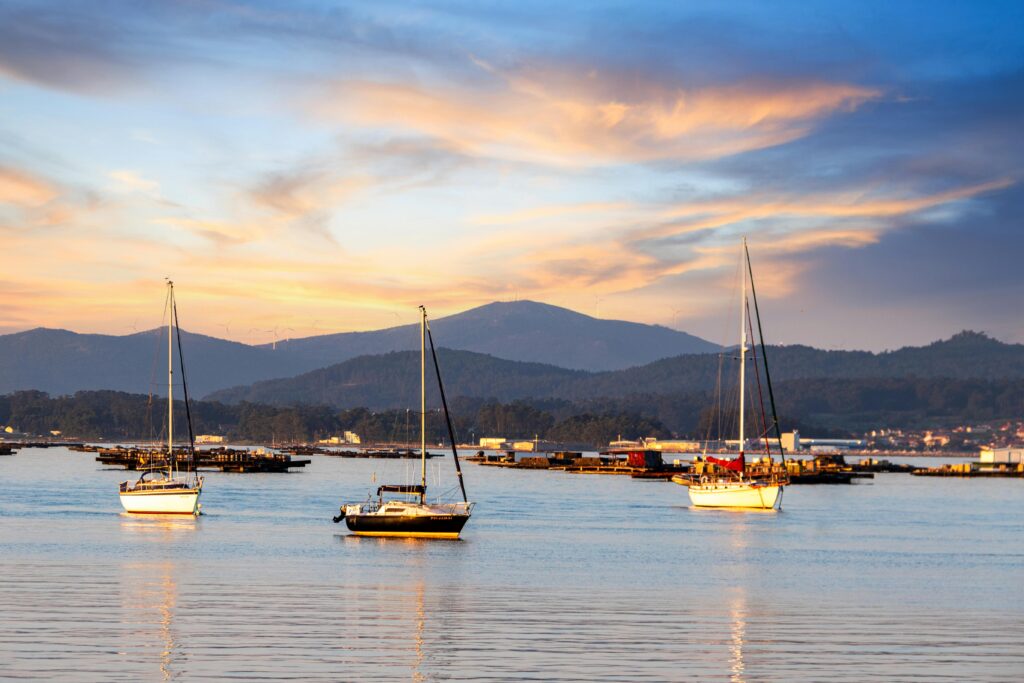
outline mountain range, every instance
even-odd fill
[[[501,359],[595,372],[622,369],[681,354],[713,352],[718,346],[694,336],[661,326],[594,318],[563,308],[530,301],[492,303],[432,321],[432,330],[445,347],[484,354]],[[165,340],[160,329],[123,336],[75,333],[66,330],[41,328],[0,336],[0,394],[25,389],[35,389],[58,395],[84,390],[108,389],[138,393],[165,394]],[[407,325],[374,331],[341,333],[281,341],[273,345],[254,346],[182,331],[191,395],[201,396],[230,387],[297,375],[365,355],[416,349],[419,342],[418,325]]]
[[[526,300],[511,302],[493,302],[461,313],[431,321],[432,331],[445,348],[472,351],[508,360],[547,364],[570,369],[597,371],[622,369],[677,355],[716,352],[719,346],[695,336],[658,325],[595,318],[564,308]],[[277,353],[298,358],[314,367],[323,367],[358,356],[419,349],[419,327],[418,323],[376,331],[332,334],[276,342]]]
[[[493,398],[502,402],[523,399],[554,399],[578,402],[602,398],[621,398],[639,394],[661,396],[691,394],[714,390],[722,370],[725,387],[738,364],[731,353],[682,355],[623,370],[590,372],[537,363],[516,362],[468,351],[440,349],[439,358],[449,397]],[[999,380],[1024,378],[1024,345],[1003,343],[976,332],[963,332],[951,338],[921,347],[908,347],[891,352],[827,351],[800,345],[769,347],[769,359],[774,382],[825,379],[861,380],[898,378]],[[392,352],[360,357],[291,378],[264,381],[213,393],[207,398],[228,403],[244,401],[274,405],[318,404],[339,408],[366,407],[378,409],[412,407],[418,402],[419,352]],[[436,404],[436,389],[428,382],[431,404]],[[428,358],[428,373],[434,372]]]

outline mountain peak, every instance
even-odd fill
[[[448,316],[442,319],[471,318],[507,318],[517,316],[531,316],[553,318],[597,319],[582,313],[566,308],[551,304],[523,299],[512,301],[496,301]]]
[[[681,354],[715,352],[718,346],[697,337],[661,326],[617,320],[598,319],[563,307],[530,300],[496,301],[451,315],[433,319],[432,325],[437,343],[444,347],[481,353],[508,360],[543,363],[569,369],[595,371],[622,369]],[[290,340],[277,345],[277,353],[292,354],[314,360],[321,367],[338,363],[357,356],[418,348],[418,337],[411,324],[377,331],[331,334]]]
[[[982,351],[992,349],[1004,348],[1008,345],[984,333],[970,330],[963,330],[946,339],[936,341],[924,348],[946,349],[965,352],[973,350]]]

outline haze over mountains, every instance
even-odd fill
[[[438,353],[449,396],[458,397],[493,398],[504,402],[520,399],[552,399],[578,401],[636,395],[675,396],[713,390],[719,378],[720,354],[682,355],[623,370],[593,373],[540,364],[515,362],[466,351],[443,349]],[[826,379],[852,380],[906,378],[965,380],[996,380],[1024,378],[1024,345],[1006,344],[977,333],[964,332],[944,341],[882,353],[819,350],[804,346],[768,347],[774,382]],[[380,409],[410,407],[418,402],[419,352],[394,352],[361,357],[291,378],[272,380],[216,392],[208,398],[225,402],[245,401],[275,405],[320,404],[340,408],[367,407]],[[723,382],[730,382],[737,362],[726,356],[724,372],[729,374]],[[428,382],[432,405],[437,391]]]
[[[431,327],[439,344],[447,348],[471,351],[509,360],[548,364],[564,368],[592,371],[614,370],[645,364],[663,358],[684,354],[716,352],[719,346],[695,336],[661,326],[614,320],[598,319],[563,308],[531,301],[490,303],[461,313],[431,321]],[[358,356],[419,349],[419,328],[418,323],[376,331],[333,334],[289,340],[276,345],[279,352],[300,358],[316,367],[323,367]]]
[[[714,351],[719,347],[700,338],[660,326],[598,319],[562,308],[530,301],[492,303],[431,322],[440,345],[517,361],[545,363],[565,368],[595,371],[621,369],[676,355]],[[66,394],[81,390],[110,389],[138,393],[164,394],[166,363],[159,330],[121,336],[76,333],[62,330],[40,328],[0,337],[0,394],[23,389],[37,389],[53,394]],[[274,350],[270,345],[256,346],[183,332],[188,377],[192,396],[202,396],[218,390],[275,378],[289,377],[365,355],[418,348],[418,324],[375,331],[334,334],[278,342]]]
[[[527,301],[490,304],[431,322],[451,397],[577,401],[645,396],[678,397],[712,390],[719,376],[718,347],[697,337],[658,326],[597,319],[557,307]],[[183,332],[191,396],[230,402],[246,401],[276,405],[317,404],[338,407],[402,408],[414,405],[418,382],[418,325],[409,325],[377,331],[336,334],[279,342],[276,348],[249,345]],[[38,329],[0,337],[0,394],[33,388],[55,395],[101,389],[160,395],[165,394],[166,342],[160,329],[126,336],[78,334],[62,330]],[[988,380],[1024,379],[1024,345],[1005,344],[977,333],[964,332],[944,341],[890,352],[826,351],[804,346],[769,347],[775,381],[914,378]]]
[[[0,394],[23,389],[38,389],[54,395],[70,394],[80,390],[111,389],[135,393],[166,395],[166,330],[153,330],[122,336],[76,333],[64,330],[38,328],[24,332],[0,336]],[[225,386],[300,373],[311,369],[293,359],[275,354],[270,350],[183,331],[182,335],[190,394],[197,397]]]

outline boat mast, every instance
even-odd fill
[[[741,260],[742,279],[741,294],[740,321],[741,338],[740,351],[740,376],[739,409],[739,450],[741,457],[744,452],[745,388],[745,361],[747,338],[746,315],[746,289],[747,281],[744,261],[746,249],[746,240],[744,236],[742,245]]]
[[[173,458],[173,299],[174,295],[173,290],[173,282],[167,279],[168,289],[168,408],[168,476],[172,476]]]
[[[421,504],[425,503],[426,479],[426,444],[425,421],[425,380],[426,314],[425,307],[420,306],[421,314],[421,390],[421,480]]]

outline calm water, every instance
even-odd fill
[[[690,510],[683,487],[616,477],[504,470],[466,465],[468,488],[479,505],[460,542],[358,539],[330,521],[341,501],[364,499],[374,472],[379,480],[403,480],[407,463],[317,458],[303,471],[286,475],[209,474],[203,496],[205,515],[197,520],[134,519],[121,515],[115,487],[127,474],[100,468],[90,455],[49,448],[0,459],[0,678],[139,681],[215,679],[333,681],[433,680],[720,681],[1020,681],[1024,670],[1024,480],[973,481],[888,475],[848,487],[790,487],[781,514]],[[454,483],[447,457],[431,463],[442,470],[442,488]]]

